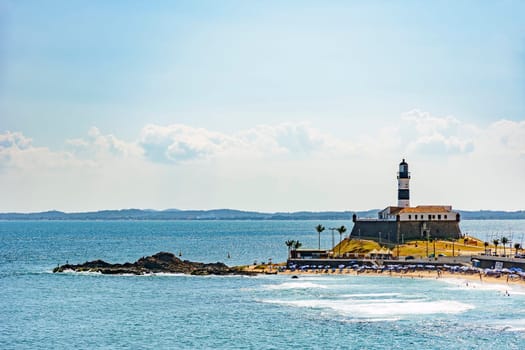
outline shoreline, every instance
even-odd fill
[[[444,270],[401,271],[379,271],[369,270],[361,271],[344,269],[342,271],[338,269],[333,273],[331,269],[327,272],[323,271],[305,271],[297,270],[293,271],[289,270],[279,271],[277,267],[269,268],[269,267],[259,272],[263,274],[283,275],[292,277],[309,276],[360,276],[401,278],[410,279],[428,279],[443,280],[447,279],[462,280],[468,286],[469,282],[476,284],[500,285],[501,286],[515,286],[525,288],[525,280],[520,277],[512,277],[507,274],[503,274],[499,277],[487,275],[483,273],[474,273],[452,272]]]

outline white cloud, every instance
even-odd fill
[[[522,157],[525,157],[525,121],[517,122],[506,120],[501,120],[492,124],[485,130],[480,135],[484,142],[483,152],[490,154],[518,154]]]
[[[98,159],[104,158],[139,157],[142,155],[143,151],[136,143],[123,141],[112,135],[103,135],[98,128],[92,127],[88,132],[87,138],[77,139],[70,139],[66,140],[66,143],[69,147],[71,151],[81,158]]]
[[[0,134],[0,149],[15,148],[22,150],[29,148],[31,146],[32,140],[29,138],[25,137],[22,133],[18,132],[10,132],[8,131],[4,134]]]
[[[452,116],[439,117],[433,116],[429,113],[415,109],[410,111],[403,114],[401,118],[404,122],[412,123],[415,128],[419,134],[424,135],[434,134],[440,131],[445,131],[457,128],[461,124],[459,120],[458,120]]]
[[[139,144],[144,150],[147,158],[156,162],[167,162],[178,163],[197,159],[237,157],[298,156],[311,155],[320,153],[329,154],[345,153],[354,148],[351,144],[334,138],[327,134],[323,133],[306,123],[284,123],[277,125],[262,125],[230,135],[199,128],[176,124],[167,126],[149,125],[142,130]]]
[[[55,152],[46,147],[40,147],[34,146],[32,140],[19,132],[7,132],[0,135],[0,169],[28,169],[51,168],[64,168],[78,163],[70,153],[61,151]]]
[[[464,153],[468,153],[474,151],[474,143],[472,137],[472,127],[461,122],[457,119],[451,116],[439,117],[433,116],[429,113],[418,110],[413,110],[402,115],[401,119],[402,121],[400,133],[401,138],[405,145],[408,152],[413,153],[415,152],[428,155],[446,155]]]
[[[53,208],[72,210],[133,207],[232,208],[269,211],[366,209],[395,204],[396,189],[395,172],[401,158],[406,157],[413,173],[412,192],[413,204],[450,204],[461,209],[516,209],[524,206],[516,193],[525,193],[525,121],[501,120],[484,127],[468,124],[452,117],[436,117],[424,112],[412,111],[390,125],[385,125],[364,135],[353,135],[350,129],[346,138],[336,137],[307,123],[285,123],[274,125],[260,125],[233,133],[223,133],[181,124],[144,126],[137,140],[123,140],[114,135],[106,135],[96,128],[91,128],[85,137],[66,141],[67,152],[34,145],[32,140],[21,133],[6,132],[0,135],[0,188],[6,203],[15,207],[4,207],[0,210],[23,208],[27,210],[42,210]]]
[[[202,158],[207,158],[221,153],[230,148],[235,141],[233,138],[219,133],[200,128],[195,128],[184,125],[176,124],[171,126],[148,125],[143,128],[138,145],[144,149],[145,155],[148,159],[157,162],[178,162]]]

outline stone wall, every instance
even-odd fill
[[[459,222],[455,221],[404,221],[368,220],[362,220],[356,219],[351,232],[351,238],[355,239],[360,237],[363,239],[371,239],[377,241],[397,243],[399,236],[399,242],[420,239],[427,239],[426,231],[430,232],[428,237],[441,239],[458,238],[462,236],[459,226]]]
[[[396,221],[376,220],[356,220],[353,227],[350,235],[352,239],[356,239],[360,237],[362,239],[369,239],[379,241],[380,235],[382,243],[388,241],[393,243],[397,242],[397,234],[398,230],[397,228],[398,224]]]
[[[446,239],[453,238],[460,238],[462,235],[459,226],[459,222],[455,221],[412,221],[406,222],[400,222],[400,237],[402,237],[406,240],[417,239],[426,239],[427,237],[426,231],[428,232],[428,236],[432,238]],[[423,224],[426,225],[426,230],[423,227]]]

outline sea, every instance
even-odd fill
[[[352,223],[347,221],[0,221],[0,349],[446,349],[519,349],[525,345],[525,289],[517,286],[482,284],[460,279],[418,279],[340,274],[301,276],[293,280],[289,275],[235,276],[195,276],[162,274],[143,276],[111,276],[92,273],[51,273],[58,264],[77,263],[98,259],[110,262],[131,262],[160,251],[170,251],[188,260],[207,262],[221,261],[229,265],[244,265],[273,261],[285,261],[287,256],[286,240],[299,240],[306,247],[317,248],[319,238],[314,226],[321,224],[328,228],[344,225],[351,228]],[[525,234],[525,220],[466,220],[461,223],[462,232],[486,240],[504,236],[521,243]],[[332,246],[332,232],[326,229],[321,235],[321,245],[325,248]],[[340,237],[336,231],[333,240],[337,243]]]

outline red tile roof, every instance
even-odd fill
[[[430,205],[428,206],[423,206],[411,207],[403,208],[398,212],[401,213],[450,213],[449,206],[442,206]]]

